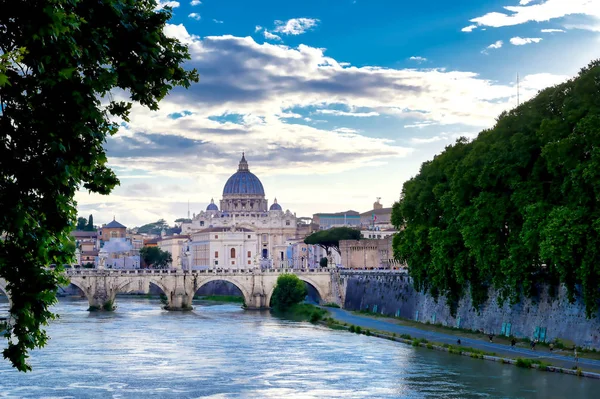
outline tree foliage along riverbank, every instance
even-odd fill
[[[403,228],[393,239],[394,252],[399,259],[407,263],[416,288],[428,292],[434,296],[445,295],[453,313],[459,301],[469,287],[474,306],[479,306],[487,299],[488,289],[494,287],[502,299],[518,300],[520,296],[534,294],[538,283],[545,283],[554,290],[561,283],[565,284],[571,300],[577,295],[583,295],[588,318],[598,310],[600,269],[600,61],[594,61],[580,71],[577,77],[565,83],[543,90],[533,99],[508,112],[502,113],[493,129],[483,130],[472,143],[462,138],[429,161],[422,165],[419,174],[404,184],[400,201],[394,204],[392,218],[394,225]]]
[[[307,290],[303,281],[293,274],[282,274],[277,278],[277,282],[272,295],[271,304],[273,308],[279,311],[284,311],[293,306],[303,301],[307,294]]]
[[[159,102],[175,86],[187,87],[198,78],[196,70],[186,71],[181,65],[190,58],[187,48],[177,40],[166,36],[164,28],[172,13],[168,7],[156,11],[156,2],[148,0],[124,1],[41,0],[12,2],[0,12],[0,128],[0,233],[0,276],[6,280],[12,301],[10,312],[13,320],[7,333],[8,346],[2,353],[20,371],[30,370],[27,360],[29,350],[44,345],[49,338],[43,328],[55,316],[49,307],[56,302],[57,286],[68,283],[61,273],[62,268],[46,269],[51,264],[71,264],[74,258],[74,249],[69,246],[71,232],[76,225],[77,212],[74,195],[80,189],[107,195],[119,181],[108,165],[104,145],[108,137],[118,132],[120,122],[126,123],[133,103],[156,111]]]

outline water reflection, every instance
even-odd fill
[[[51,340],[46,348],[32,355],[33,373],[20,374],[10,368],[6,362],[0,362],[0,397],[23,398],[45,397],[98,398],[114,397],[125,398],[283,398],[438,398],[560,398],[593,397],[591,389],[595,381],[556,374],[525,370],[408,346],[379,339],[271,317],[268,312],[245,312],[238,305],[198,306],[191,312],[168,312],[161,310],[159,300],[118,298],[118,310],[113,313],[88,313],[85,300],[62,300],[54,309],[62,316],[48,328]]]

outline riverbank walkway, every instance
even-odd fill
[[[329,311],[332,317],[342,323],[359,326],[363,329],[376,330],[398,335],[407,334],[416,339],[424,338],[429,341],[444,344],[456,345],[459,337],[461,341],[461,346],[473,348],[488,352],[493,352],[500,356],[510,358],[526,358],[544,361],[556,366],[570,369],[577,366],[586,371],[600,373],[600,360],[581,358],[576,362],[573,356],[542,350],[534,351],[528,348],[518,347],[492,342],[481,339],[470,338],[423,329],[415,327],[402,325],[400,320],[357,314],[346,310],[334,308],[324,308]]]

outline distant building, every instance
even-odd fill
[[[396,269],[406,267],[394,258],[392,244],[393,236],[389,236],[384,239],[345,240],[340,241],[341,261],[342,267],[353,269]]]
[[[145,234],[143,234],[129,233],[128,232],[127,237],[130,241],[134,250],[139,252],[139,251],[144,245],[144,240],[147,239],[154,238]]]
[[[128,268],[135,269],[140,268],[140,262],[139,251],[134,250],[130,240],[124,237],[122,238],[113,238],[106,242],[104,244],[99,254],[104,258],[104,264],[105,268],[114,269],[123,269]]]
[[[158,247],[158,243],[162,240],[162,237],[153,237],[151,238],[143,239],[143,246],[150,247]]]
[[[113,219],[110,223],[106,224],[101,227],[101,237],[102,241],[106,242],[114,238],[126,238],[126,233],[127,227]]]
[[[374,229],[362,229],[361,234],[362,238],[367,239],[385,239],[399,232],[394,228],[389,228],[381,230],[377,227]]]
[[[182,249],[184,269],[200,270],[207,269],[239,269],[252,268],[257,265],[260,256],[257,252],[257,236],[255,232],[247,228],[217,227],[212,227],[206,229],[194,232],[191,236],[191,241]]]
[[[384,208],[378,199],[373,205],[373,209],[369,211],[360,214],[360,223],[363,228],[368,227],[374,230],[376,226],[381,230],[393,227],[391,223],[391,216],[393,208]]]
[[[277,264],[286,259],[287,249],[287,240],[309,232],[312,226],[304,220],[298,220],[295,214],[283,208],[276,198],[270,206],[265,196],[265,190],[259,178],[250,171],[245,155],[242,155],[237,171],[231,175],[225,184],[219,205],[212,199],[204,211],[193,215],[192,221],[183,221],[181,225],[182,233],[197,237],[196,233],[211,228],[221,228],[225,231],[245,229],[249,230],[257,237],[256,248],[252,248],[253,258],[257,253],[261,260],[260,264],[265,266]],[[218,262],[223,266],[223,257]],[[247,262],[244,258],[244,265],[247,266]]]
[[[313,215],[313,222],[319,225],[319,228],[322,230],[328,229],[334,227],[359,227],[361,222],[360,214],[357,211],[349,210],[344,212],[330,213],[318,213]]]
[[[96,262],[100,245],[98,231],[82,231],[76,230],[71,232],[71,236],[75,239],[76,247],[79,251],[78,256],[78,264],[83,265],[91,263],[96,264]]]
[[[160,239],[157,243],[158,247],[162,250],[170,253],[172,257],[172,263],[170,266],[181,270],[183,261],[184,251],[184,247],[186,247],[190,240],[190,236],[186,235],[174,235],[172,236],[165,236]]]

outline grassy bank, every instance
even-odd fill
[[[387,331],[365,329],[358,326],[343,323],[330,317],[323,319],[320,323],[336,330],[346,330],[353,333],[376,337],[390,340],[428,349],[442,351],[452,354],[502,363],[524,368],[531,368],[543,371],[563,373],[573,375],[600,379],[600,374],[583,370],[579,367],[567,368],[554,366],[550,363],[539,359],[520,358],[502,357],[493,352],[489,352],[469,347],[435,342],[422,338],[415,338],[407,334],[398,335]]]
[[[437,332],[455,336],[458,338],[467,338],[474,339],[486,342],[489,341],[489,334],[480,331],[443,325],[440,323],[421,322],[399,317],[383,315],[365,310],[351,312],[358,315],[382,319],[404,326],[417,328],[424,331]],[[550,342],[538,342],[536,346],[536,353],[551,353],[569,356],[573,356],[573,343],[567,341],[553,340],[554,347],[553,351],[550,351]],[[493,342],[508,346],[510,346],[513,338],[517,341],[516,346],[522,348],[530,349],[530,339],[521,337],[494,335]],[[580,357],[583,357],[591,359],[600,360],[600,352],[579,347],[576,347]]]
[[[297,321],[309,321],[313,323],[319,322],[325,318],[328,313],[327,311],[319,307],[315,306],[311,304],[302,303],[294,305],[283,311],[275,309],[272,309],[272,313],[277,316],[280,317]]]
[[[233,303],[244,303],[244,298],[240,296],[226,295],[209,295],[207,296],[195,296],[194,299],[218,302]]]

